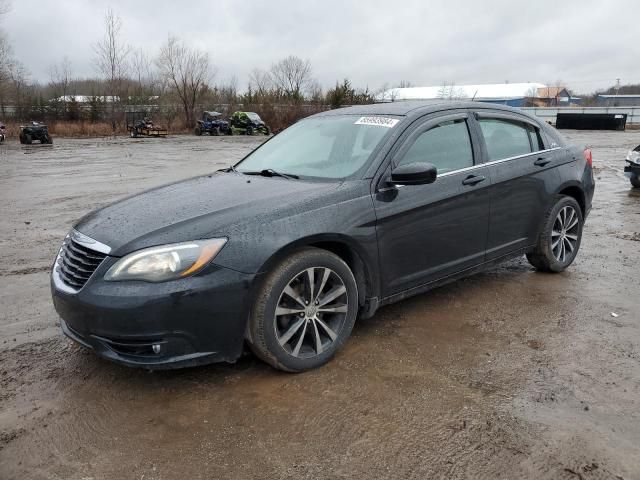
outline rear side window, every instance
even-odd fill
[[[420,162],[431,163],[436,166],[438,174],[446,173],[468,167],[473,166],[473,153],[467,124],[464,119],[443,122],[421,134],[417,138],[398,163],[399,165]]]
[[[490,162],[493,161],[526,154],[533,152],[530,136],[530,131],[525,124],[496,119],[484,119],[482,118],[478,120],[484,137]],[[539,151],[539,148],[534,149]]]

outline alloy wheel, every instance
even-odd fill
[[[556,260],[563,263],[574,254],[578,243],[578,238],[580,226],[578,214],[572,206],[565,206],[559,211],[554,223],[551,234],[551,250]]]
[[[280,296],[275,310],[274,323],[276,338],[279,344],[288,354],[298,358],[310,358],[321,354],[331,348],[339,336],[347,318],[348,306],[347,289],[343,280],[335,271],[325,267],[311,267],[297,274],[286,286]]]

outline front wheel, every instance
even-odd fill
[[[630,178],[631,185],[636,188],[640,188],[640,176],[637,174],[632,174],[632,175]]]
[[[535,268],[541,271],[557,273],[563,271],[574,261],[580,246],[584,220],[580,206],[574,198],[562,195],[548,211],[541,229],[536,246],[532,252],[527,253],[527,259]]]
[[[249,320],[248,343],[257,356],[277,369],[292,372],[299,372],[318,367],[329,361],[350,335],[358,309],[358,295],[356,281],[347,264],[333,253],[315,248],[307,248],[288,257],[268,275],[257,296]]]

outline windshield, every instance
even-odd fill
[[[295,175],[301,178],[344,179],[353,176],[367,164],[373,151],[391,131],[399,120],[387,117],[363,117],[347,115],[343,116],[328,116],[305,119],[291,126],[257,149],[235,167],[241,172],[252,172],[271,169],[284,174]]]
[[[247,112],[246,114],[248,118],[254,121],[261,121],[261,119],[257,113],[253,112]]]

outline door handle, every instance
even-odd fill
[[[462,185],[472,186],[477,184],[485,180],[485,176],[482,176],[470,175],[462,181]]]
[[[534,165],[542,167],[546,165],[552,161],[548,159],[543,157],[541,157],[534,161]]]

